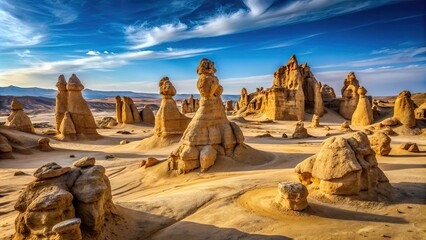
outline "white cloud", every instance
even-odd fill
[[[326,18],[348,13],[354,12],[384,4],[388,2],[383,0],[369,1],[366,0],[362,1],[333,0],[300,0],[287,4],[281,4],[281,6],[272,6],[273,1],[249,0],[245,0],[246,9],[239,9],[232,13],[220,13],[197,22],[185,23],[178,21],[157,26],[150,26],[147,22],[137,25],[131,25],[125,28],[125,33],[129,41],[133,44],[132,49],[140,49],[160,44],[165,42],[178,41],[187,39],[212,37],[254,30],[268,27],[277,26],[299,22],[307,22]]]
[[[91,50],[89,51],[88,52],[87,50],[86,55],[93,56],[97,56],[101,54],[99,51],[95,51]]]
[[[18,51],[17,50],[16,55],[22,58],[25,58],[32,57],[31,52],[31,51],[27,49],[23,51]]]
[[[315,33],[317,34],[312,34],[305,36],[293,39],[286,40],[286,41],[268,46],[257,49],[259,50],[267,49],[280,48],[287,47],[299,44],[303,42],[308,39],[324,34],[325,33]]]

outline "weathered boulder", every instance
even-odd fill
[[[402,143],[400,146],[401,149],[406,150],[410,152],[420,152],[420,151],[417,144],[416,143],[408,142],[406,143]]]
[[[23,105],[19,102],[17,98],[14,97],[12,101],[11,108],[12,112],[6,120],[5,126],[11,127],[12,128],[23,132],[34,133],[34,128],[32,123],[30,119],[25,113],[23,110]]]
[[[84,157],[74,162],[73,165],[76,167],[87,167],[95,165],[96,159],[95,161],[95,157],[91,156],[87,156],[85,157]]]
[[[365,95],[368,91],[362,86],[360,86],[357,91],[359,98],[357,106],[352,116],[352,120],[351,121],[352,125],[357,126],[364,126],[369,125],[374,123],[373,113],[372,108],[369,101]]]
[[[153,112],[149,107],[148,105],[145,105],[141,112],[141,117],[142,121],[146,123],[155,124],[155,116]]]
[[[49,145],[50,139],[45,137],[38,139],[38,147],[40,151],[49,152],[49,151],[53,151],[54,149]]]
[[[336,95],[333,88],[330,86],[326,84],[323,84],[321,88],[321,92],[323,100],[324,99],[335,99],[336,97]]]
[[[396,99],[394,107],[394,118],[396,119],[404,125],[408,127],[414,127],[416,126],[416,122],[414,112],[414,103],[411,99],[411,93],[408,91],[402,91],[398,96]]]
[[[0,159],[12,159],[14,158],[12,152],[12,147],[9,143],[7,138],[1,135],[0,136]]]
[[[377,132],[373,134],[370,139],[371,147],[375,152],[378,155],[385,156],[389,155],[389,154],[391,150],[391,139],[389,136],[382,132]]]
[[[117,121],[112,117],[103,117],[101,120],[97,121],[97,124],[98,128],[103,129],[108,129],[118,125]]]
[[[396,126],[398,124],[398,120],[396,118],[392,117],[384,119],[382,122],[379,122],[384,126]]]
[[[81,220],[80,218],[71,218],[73,219],[68,219],[57,224],[53,226],[52,231],[56,233],[58,237],[58,240],[81,240],[82,236],[80,228]]]
[[[357,132],[347,139],[340,137],[333,137],[326,139],[323,143],[320,151],[313,156],[306,159],[295,167],[295,171],[298,175],[300,182],[311,189],[317,189],[322,193],[334,195],[358,195],[362,193],[367,193],[369,197],[375,198],[378,195],[386,195],[391,191],[388,191],[390,187],[388,180],[384,174],[378,167],[374,152],[370,145],[367,135],[361,132]]]
[[[278,194],[276,195],[275,202],[278,206],[286,209],[298,211],[302,211],[308,207],[308,200],[307,202],[308,190],[303,184],[291,182],[282,182],[278,184]]]

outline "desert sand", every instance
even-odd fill
[[[102,139],[95,141],[62,142],[51,139],[50,144],[56,151],[50,152],[35,151],[30,155],[14,154],[15,159],[0,160],[0,215],[0,239],[10,239],[15,231],[14,221],[18,213],[13,207],[23,188],[35,178],[31,174],[44,163],[55,162],[63,166],[71,166],[73,162],[85,156],[94,156],[98,164],[104,166],[112,188],[112,199],[126,220],[125,228],[111,229],[119,239],[283,239],[291,238],[302,239],[375,239],[387,238],[398,239],[426,239],[426,135],[403,136],[392,136],[392,150],[389,156],[376,156],[381,167],[394,189],[394,200],[387,202],[373,202],[342,199],[320,200],[308,196],[309,208],[303,212],[279,211],[272,203],[277,192],[277,183],[284,181],[298,182],[294,167],[308,157],[318,152],[327,132],[332,136],[343,135],[339,130],[344,118],[329,109],[320,122],[321,126],[328,126],[332,129],[328,131],[323,128],[307,128],[311,137],[304,139],[281,138],[282,134],[292,135],[296,121],[281,121],[267,122],[248,120],[228,115],[228,119],[236,123],[242,130],[245,137],[245,143],[256,149],[273,153],[273,158],[269,163],[253,166],[245,163],[218,160],[207,172],[194,171],[181,175],[168,175],[166,160],[170,152],[178,147],[178,143],[163,148],[141,151],[136,148],[140,140],[153,135],[153,126],[148,124],[119,126],[109,129],[97,129]],[[30,116],[33,123],[48,122],[54,126],[54,113],[46,113],[42,115]],[[399,148],[400,144],[408,141],[418,143],[421,153],[411,153]],[[164,161],[150,168],[139,168],[140,162],[149,157],[154,157]],[[95,119],[99,119],[104,116],[114,116],[115,112],[94,112]],[[305,126],[309,126],[312,115],[306,114]],[[118,130],[126,130],[133,133],[129,135],[117,134]],[[26,175],[14,176],[15,171],[23,171]],[[125,145],[118,145],[123,139],[131,142]],[[272,137],[256,137],[269,132]],[[106,160],[105,156],[111,154],[116,158]],[[352,130],[360,130],[364,128],[351,126]],[[37,128],[36,133],[40,135],[43,129]]]

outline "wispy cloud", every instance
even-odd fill
[[[269,49],[280,48],[287,47],[295,45],[302,43],[308,39],[324,34],[325,33],[315,33],[317,34],[312,34],[305,36],[297,38],[291,39],[289,39],[283,42],[274,44],[264,47],[258,49],[258,50]]]
[[[88,52],[87,50],[86,55],[94,56],[97,56],[101,54],[99,51],[95,51],[91,50],[89,51]]]
[[[226,13],[220,12],[215,15],[199,21],[186,23],[179,20],[169,23],[157,26],[153,26],[146,22],[128,26],[124,29],[128,39],[132,44],[131,49],[138,49],[145,48],[166,42],[177,41],[194,38],[202,38],[219,36],[242,32],[250,31],[263,28],[284,25],[299,22],[308,22],[363,10],[390,2],[382,0],[371,1],[367,0],[359,1],[333,0],[334,1],[314,0],[300,0],[290,3],[282,3],[278,6],[272,1],[244,0],[246,8],[238,9],[231,13]]]
[[[171,59],[186,58],[208,53],[222,48],[207,48],[205,49],[178,49],[163,51],[136,51],[117,54],[99,55],[91,56],[69,60],[59,61],[43,62],[34,64],[30,67],[14,69],[6,71],[0,72],[0,81],[9,82],[13,79],[18,79],[23,77],[27,78],[36,77],[33,75],[53,74],[57,74],[66,72],[90,70],[90,69],[95,70],[103,71],[120,67],[128,64],[132,61],[137,61],[155,59]]]

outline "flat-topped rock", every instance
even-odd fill
[[[57,177],[62,175],[68,172],[72,168],[68,167],[65,167],[63,168],[59,165],[56,163],[52,162],[44,165],[35,171],[33,175],[38,179],[40,180],[45,179]]]
[[[73,218],[61,222],[53,226],[52,231],[53,231],[59,234],[70,231],[73,231],[80,226],[81,222],[81,219],[79,218]]]
[[[95,165],[96,159],[95,161],[95,157],[91,156],[87,156],[85,157],[84,157],[74,162],[73,165],[76,167],[86,167]]]
[[[301,183],[289,182],[282,182],[278,184],[278,193],[274,201],[280,206],[290,210],[301,211],[307,208],[308,204],[307,200],[308,192],[307,188]]]

